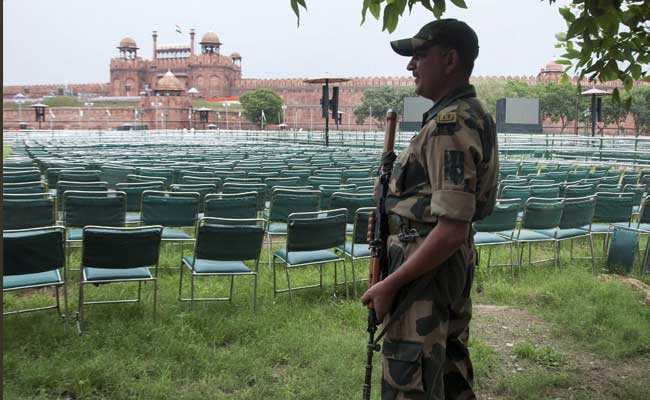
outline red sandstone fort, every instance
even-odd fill
[[[196,50],[196,33],[190,29],[189,44],[159,44],[157,31],[152,32],[153,52],[151,59],[143,58],[134,39],[125,36],[117,45],[118,55],[110,61],[110,82],[94,84],[3,86],[3,99],[8,100],[24,95],[26,100],[66,94],[73,94],[85,102],[94,101],[95,107],[53,107],[47,111],[43,128],[66,129],[96,129],[113,128],[129,123],[145,125],[152,129],[173,129],[198,127],[197,118],[193,119],[191,97],[212,98],[237,97],[249,90],[264,88],[272,89],[282,97],[285,107],[285,121],[291,128],[322,129],[324,123],[320,116],[321,87],[298,78],[282,79],[242,79],[242,57],[237,51],[229,55],[221,54],[221,40],[215,32],[207,32],[201,37]],[[370,124],[361,126],[354,124],[353,109],[360,104],[364,89],[388,86],[395,87],[413,87],[412,77],[359,77],[340,84],[340,109],[343,113],[342,121],[343,129],[369,129]],[[473,79],[517,79],[531,84],[560,80],[563,68],[560,64],[549,63],[535,77],[479,77]],[[21,109],[3,107],[3,123],[6,129],[17,128],[20,122],[27,121],[32,128],[34,119],[27,105]],[[236,128],[243,125],[238,112],[220,113],[211,112],[209,122],[221,128]],[[102,101],[119,102],[138,102],[138,107],[100,107]],[[617,86],[616,81],[598,85],[603,88]],[[243,128],[253,128],[244,121]]]

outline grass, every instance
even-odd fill
[[[12,150],[11,146],[3,146],[3,159],[7,158],[7,157],[11,154]]]
[[[343,286],[333,287],[333,267],[325,266],[325,288],[295,292],[293,307],[284,293],[273,298],[271,274],[263,258],[260,267],[257,315],[252,314],[252,283],[249,277],[236,278],[232,303],[197,303],[194,310],[177,300],[178,269],[161,268],[159,283],[159,321],[151,321],[151,284],[143,289],[143,303],[127,305],[96,305],[86,307],[85,335],[78,337],[72,325],[65,330],[54,313],[33,313],[5,318],[3,351],[4,373],[3,395],[8,399],[203,399],[350,399],[361,395],[364,374],[367,312],[353,295],[346,301]],[[558,271],[546,266],[527,268],[515,282],[506,271],[480,269],[476,278],[483,290],[474,296],[476,302],[523,306],[552,324],[557,333],[572,339],[579,346],[615,360],[622,360],[649,351],[650,311],[640,304],[638,294],[614,281],[602,281],[592,276],[587,263],[581,263]],[[496,388],[508,398],[525,399],[545,398],[551,392],[575,386],[580,377],[564,367],[565,354],[552,348],[525,343],[516,345],[515,355],[531,365],[527,371],[511,375],[504,372],[497,351],[474,334],[470,341],[478,391]],[[111,284],[98,287],[87,285],[86,299],[107,299],[134,293],[133,286]],[[53,298],[50,292],[38,291],[25,295],[5,294],[4,307],[27,306]],[[317,267],[292,270],[292,283],[296,285],[318,281]],[[229,283],[222,279],[203,279],[197,293],[225,293]],[[76,310],[78,271],[70,271],[69,299],[72,311]],[[165,247],[161,253],[162,266],[178,266],[180,254]],[[373,399],[379,399],[380,354],[374,356]],[[632,385],[621,391],[630,399],[642,399],[643,388]],[[79,252],[74,251],[70,265],[79,265]],[[496,252],[496,261],[505,257],[505,252]],[[280,283],[286,282],[283,271],[277,276]],[[583,393],[588,399],[591,393],[587,387]]]
[[[227,112],[238,112],[242,110],[241,105],[232,104],[227,107],[221,102],[213,102],[204,100],[194,99],[192,101],[193,108],[197,108],[204,107],[219,111]]]

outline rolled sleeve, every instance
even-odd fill
[[[425,156],[432,192],[430,208],[433,215],[467,222],[471,222],[476,210],[477,174],[477,165],[482,156],[481,151],[480,139],[477,132],[469,128],[460,120],[453,130],[446,126],[434,130],[429,138]]]

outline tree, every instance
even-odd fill
[[[650,87],[639,87],[632,90],[630,97],[631,98],[630,105],[630,111],[633,117],[637,134],[638,135],[642,133],[650,133]]]
[[[269,89],[257,89],[244,93],[240,98],[240,102],[244,112],[244,116],[251,122],[258,124],[262,124],[262,115],[266,116],[265,117],[264,123],[276,124],[280,123],[279,117],[282,112],[283,99],[276,93]]]
[[[570,65],[574,68],[580,79],[586,77],[591,81],[608,81],[618,79],[623,81],[627,92],[632,88],[633,80],[645,80],[650,82],[650,69],[646,67],[650,62],[650,28],[648,24],[650,17],[650,2],[643,0],[571,0],[569,6],[558,9],[567,24],[567,31],[556,36],[559,42],[558,47],[567,50],[559,62],[568,66],[564,75],[566,81]],[[368,12],[377,20],[383,15],[383,30],[394,32],[408,5],[409,12],[418,4],[432,12],[435,18],[439,18],[446,12],[447,0],[362,0],[362,25]],[[291,6],[299,21],[300,7],[307,9],[305,0],[290,0]],[[448,0],[458,8],[468,8],[464,0]],[[617,88],[613,94],[614,99],[619,100]],[[553,4],[557,0],[548,0],[549,4]]]
[[[537,85],[535,89],[537,96],[540,100],[540,110],[543,118],[551,120],[553,122],[561,122],[561,135],[569,122],[571,117],[575,113],[577,97],[576,87],[567,83],[551,83]]]
[[[379,88],[371,88],[364,91],[362,98],[362,103],[354,111],[357,124],[362,124],[366,118],[370,115],[377,120],[381,121],[382,127],[387,112],[390,108],[396,111],[399,115],[403,114],[403,98],[409,96],[415,96],[415,91],[411,88],[401,88],[397,89],[392,87],[383,87]]]

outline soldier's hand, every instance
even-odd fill
[[[385,281],[381,281],[367,290],[361,298],[361,302],[365,305],[372,303],[378,321],[382,322],[385,316],[390,309],[394,301],[397,291],[392,288],[392,286]]]

